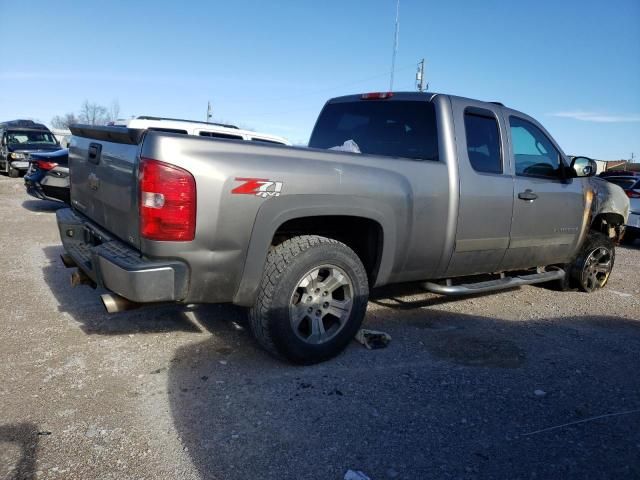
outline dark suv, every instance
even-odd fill
[[[34,122],[30,120],[14,120],[0,123],[0,173],[8,173],[10,177],[16,177],[26,172],[29,166],[29,157],[31,153],[40,152],[48,152],[61,149],[61,147],[53,134],[45,125]]]

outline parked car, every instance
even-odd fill
[[[61,201],[66,203],[70,203],[70,190],[68,160],[68,149],[62,149],[53,152],[45,153],[37,153],[31,154],[30,162],[30,166],[24,177],[25,185],[28,194],[40,199],[46,200]]]
[[[234,125],[205,122],[148,116],[139,116],[135,118],[127,120],[119,120],[111,124],[114,126],[119,126],[134,129],[144,129],[154,131],[162,131],[166,132],[233,140],[241,140],[284,145],[292,145],[286,138],[269,134],[240,129]]]
[[[623,189],[630,200],[630,214],[626,226],[625,233],[623,239],[626,243],[632,243],[638,238],[640,238],[640,176],[611,176],[606,178],[607,181],[619,186]]]
[[[605,178],[610,177],[632,177],[637,176],[640,174],[637,172],[622,170],[609,170],[603,172],[599,174],[599,177]]]
[[[148,303],[232,303],[249,308],[249,326],[262,347],[295,363],[314,363],[338,354],[356,334],[364,318],[370,289],[397,282],[419,282],[426,290],[446,295],[463,295],[552,281],[563,287],[591,292],[605,286],[615,262],[614,237],[628,218],[628,198],[614,185],[596,192],[588,176],[596,174],[595,161],[578,156],[571,165],[557,143],[534,118],[499,104],[440,94],[395,92],[354,95],[329,100],[319,116],[307,148],[230,141],[127,128],[74,126],[70,150],[71,208],[56,211],[66,266],[78,268],[72,273],[72,283],[98,285],[112,291],[101,296],[109,313]],[[618,198],[604,202],[604,191]],[[475,274],[496,274],[477,281]]]
[[[29,166],[29,155],[32,153],[53,151],[61,148],[55,137],[45,125],[34,122],[30,120],[14,120],[0,123],[0,172],[4,173],[8,173],[10,177],[16,177],[26,172]]]

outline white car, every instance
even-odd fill
[[[138,117],[126,120],[118,120],[109,124],[113,126],[120,126],[135,129],[143,129],[217,138],[258,142],[285,145],[292,145],[286,138],[269,134],[261,133],[240,129],[234,125],[230,125],[160,117],[146,116],[138,116]]]
[[[625,231],[625,240],[631,243],[636,239],[640,237],[640,176],[612,176],[610,177],[605,177],[606,180],[621,187],[629,198],[630,206],[630,212]]]

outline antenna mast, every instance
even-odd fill
[[[424,66],[425,62],[424,58],[419,62],[418,63],[416,75],[416,87],[419,92],[421,92],[425,91],[425,87]],[[428,89],[428,85],[427,83],[427,87]]]
[[[391,70],[390,77],[390,86],[389,91],[393,91],[394,76],[396,56],[398,44],[399,28],[399,8],[400,0],[397,0],[396,7],[395,29],[394,36],[394,44],[393,49]]]

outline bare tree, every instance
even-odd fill
[[[68,129],[71,124],[79,123],[79,120],[74,113],[67,113],[61,116],[59,115],[53,117],[51,121],[51,125],[55,128],[60,129]]]
[[[92,103],[87,100],[85,100],[82,105],[80,110],[79,117],[81,122],[91,125],[105,125],[108,121],[108,113],[107,108],[103,106],[96,103]]]
[[[120,108],[119,103],[117,99],[114,99],[111,103],[108,114],[108,120],[114,122],[112,121],[116,121],[119,117],[120,112]]]

